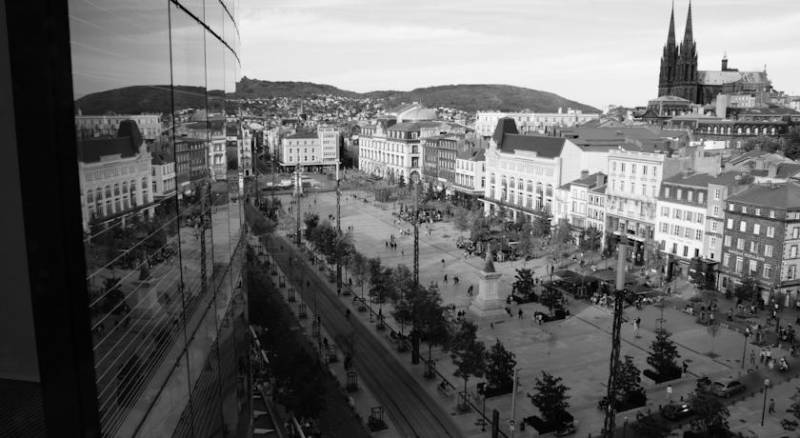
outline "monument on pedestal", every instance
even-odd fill
[[[486,250],[486,260],[483,268],[479,275],[479,281],[478,294],[470,306],[470,311],[478,316],[486,316],[501,315],[505,313],[503,305],[504,301],[499,295],[499,280],[502,274],[496,272],[493,264],[491,246]]]

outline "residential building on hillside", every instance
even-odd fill
[[[499,120],[505,118],[510,118],[514,120],[520,133],[534,133],[543,134],[556,127],[568,127],[582,124],[600,118],[600,113],[584,113],[580,110],[575,110],[568,108],[564,113],[560,107],[556,113],[516,112],[480,111],[476,113],[475,129],[478,134],[484,137],[492,136]]]
[[[148,141],[152,141],[160,138],[162,131],[161,114],[138,114],[118,115],[114,114],[108,115],[82,115],[79,110],[79,114],[75,118],[75,122],[77,134],[80,139],[116,135],[119,128],[120,123],[125,120],[131,120],[135,121],[144,139]]]
[[[114,219],[131,212],[145,212],[152,216],[153,192],[152,187],[151,162],[152,158],[134,121],[127,120],[120,123],[117,136],[112,138],[91,138],[82,140],[78,147],[81,153],[78,165],[80,180],[82,214],[84,229],[88,231],[91,224]]]
[[[797,294],[800,283],[798,276],[800,237],[800,183],[792,181],[780,184],[753,185],[739,193],[728,197],[725,212],[725,227],[719,286],[722,290],[733,290],[746,277],[751,277],[755,280],[762,292],[762,299],[767,300],[771,297],[788,302],[797,300]]]
[[[541,209],[552,211],[556,188],[581,176],[581,171],[597,172],[605,169],[608,149],[599,148],[593,149],[579,147],[567,139],[559,137],[524,135],[518,134],[514,120],[509,117],[499,120],[486,154],[486,173],[487,181],[483,201],[485,214],[495,214],[501,207],[505,209],[509,218],[515,220],[523,213],[529,221]]]

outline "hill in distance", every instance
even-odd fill
[[[331,95],[356,98],[365,97],[386,100],[389,105],[418,101],[429,107],[445,106],[472,112],[482,110],[556,112],[560,106],[565,111],[569,108],[590,112],[602,112],[598,109],[549,92],[507,85],[491,84],[470,84],[448,85],[419,88],[409,91],[401,91],[389,90],[360,93],[344,90],[328,85],[303,82],[278,82],[264,81],[245,77],[237,85],[237,96],[241,98],[296,97],[310,97],[316,95]]]
[[[340,89],[329,85],[304,82],[270,82],[245,77],[237,84],[235,97],[248,99],[276,97],[305,98],[321,95],[330,95],[353,98],[370,98],[382,100],[390,107],[404,103],[419,102],[429,107],[449,107],[471,112],[482,110],[554,112],[561,108],[565,111],[570,108],[587,112],[602,112],[596,108],[563,97],[553,93],[510,85],[480,84],[447,85],[419,88],[409,91],[388,90],[359,93]],[[195,108],[203,106],[206,97],[203,88],[190,86],[176,86],[172,88],[166,85],[128,86],[127,87],[89,94],[76,101],[76,109],[80,109],[84,114],[136,114],[146,112],[156,112],[169,113],[172,109],[170,98],[174,89],[174,109]],[[210,96],[222,97],[222,90],[210,90]]]

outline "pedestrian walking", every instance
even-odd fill
[[[520,309],[518,311],[518,317],[519,319],[523,319],[523,311],[524,310]]]
[[[759,361],[763,364],[765,362],[766,358],[766,352],[764,348],[761,348],[760,353],[759,352],[760,357]]]
[[[445,263],[445,259],[443,258],[442,257],[441,262],[443,268],[444,270]]]
[[[446,274],[444,274],[444,278],[443,279],[445,284],[449,283],[448,282],[448,275]]]
[[[750,362],[752,367],[756,367],[757,369],[756,362],[756,356],[755,351],[751,351],[750,358]]]
[[[683,372],[685,375],[688,371],[688,364],[685,360],[682,362]]]
[[[769,403],[768,412],[770,414],[774,414],[775,412],[775,402],[774,398],[771,398]]]
[[[667,394],[667,401],[670,402],[672,398],[673,389],[672,389],[671,385],[668,385],[666,390]]]

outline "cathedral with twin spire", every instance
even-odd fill
[[[671,13],[667,41],[663,49],[660,68],[658,96],[675,96],[686,99],[693,103],[703,105],[713,103],[719,94],[750,94],[763,104],[764,98],[772,89],[765,67],[764,71],[741,71],[728,67],[727,55],[723,56],[721,63],[721,71],[699,71],[697,46],[693,35],[691,2],[689,4],[683,41],[678,45],[676,44],[674,11],[674,3]]]

